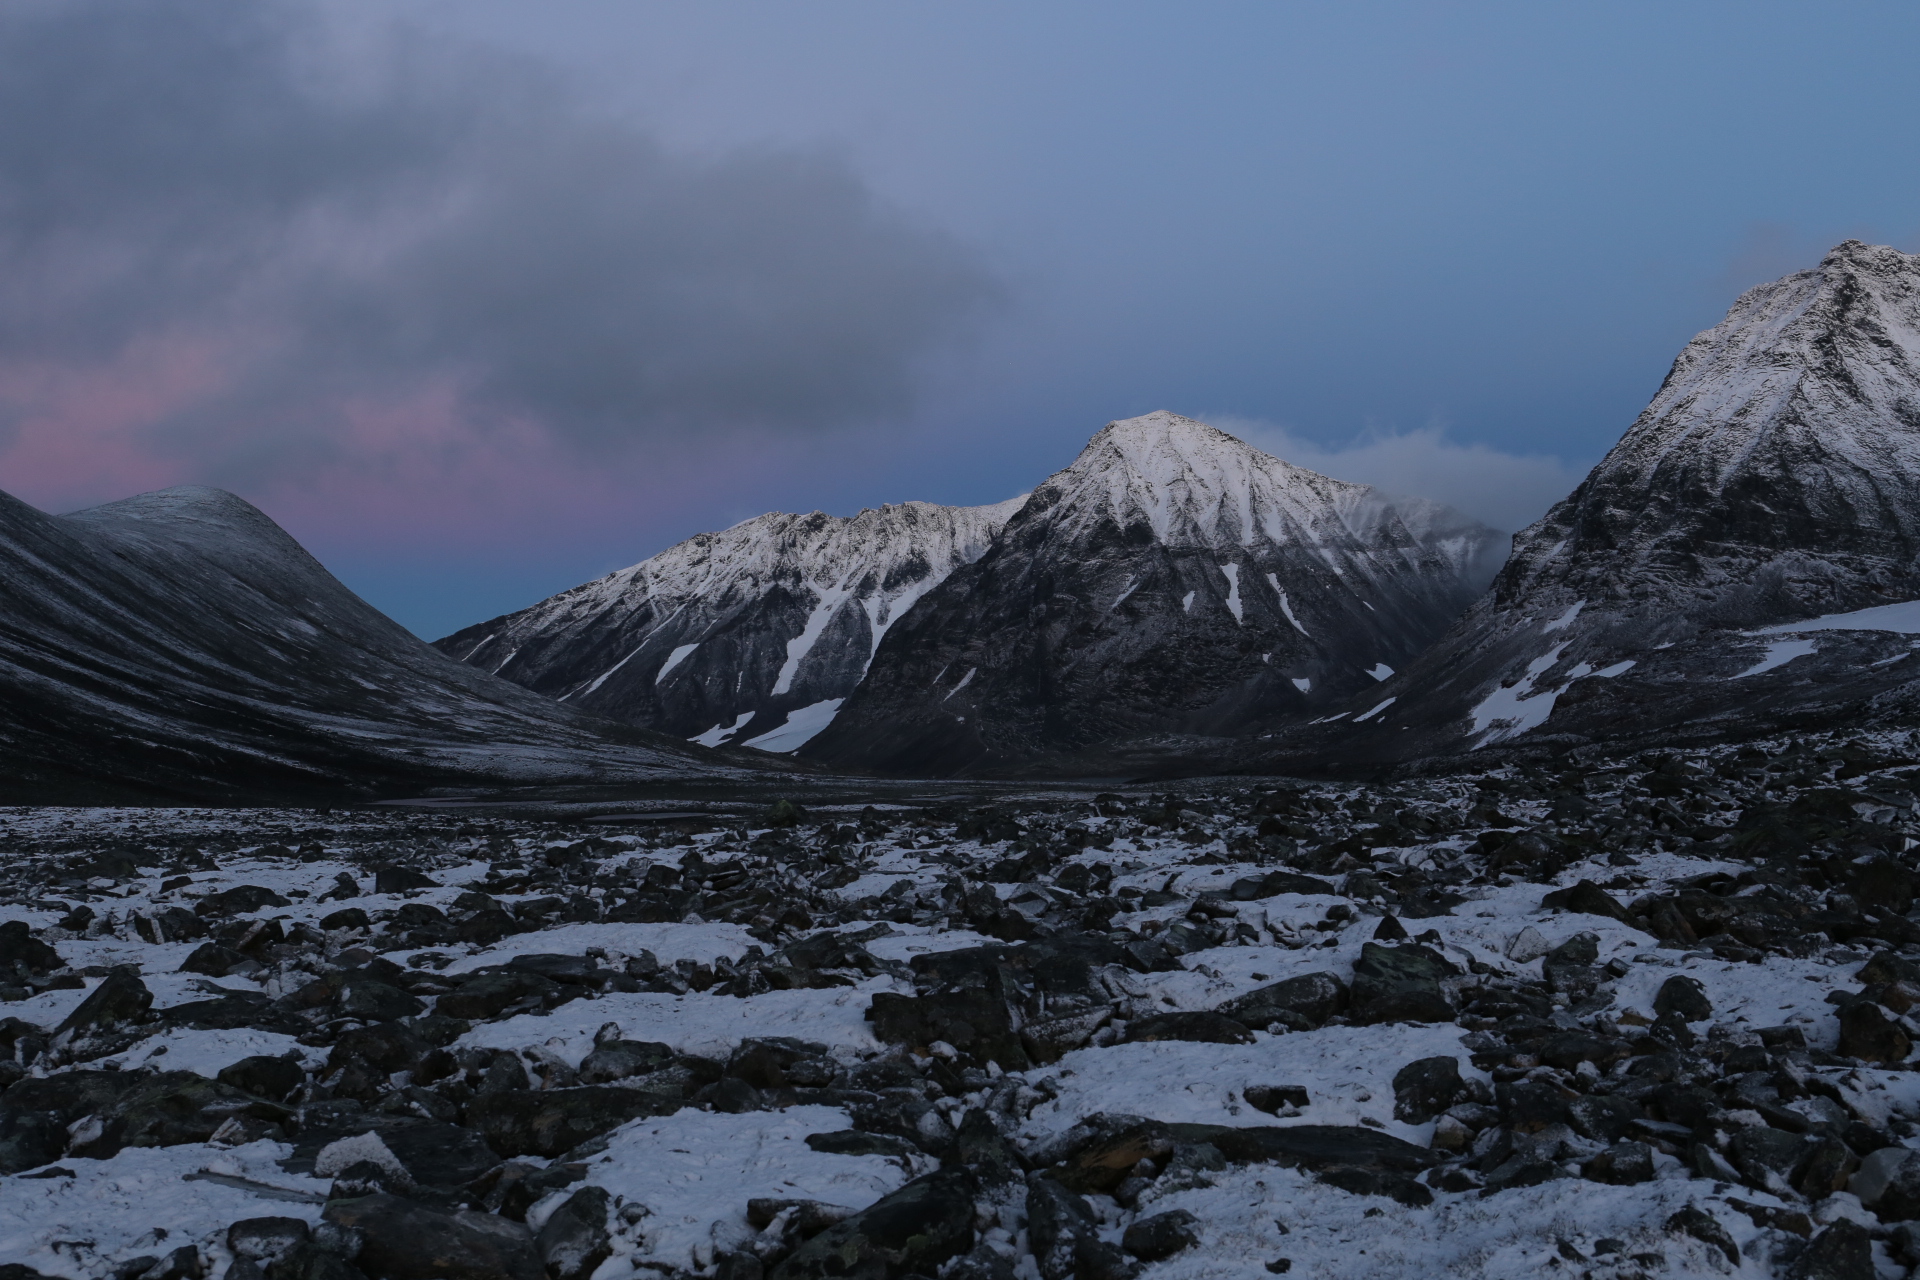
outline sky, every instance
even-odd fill
[[[219,484],[262,506],[361,596],[431,639],[770,509],[850,513],[888,501],[991,503],[1032,488],[1108,421],[1164,408],[1207,420],[1304,466],[1454,503],[1500,529],[1518,529],[1567,492],[1633,421],[1683,344],[1750,286],[1806,267],[1849,236],[1920,252],[1920,79],[1910,72],[1920,10],[1905,4],[1518,4],[754,3],[712,0],[14,0],[0,19],[0,489],[56,512],[176,483]]]

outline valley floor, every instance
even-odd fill
[[[1104,790],[887,792],[884,803],[710,804],[674,816],[568,809],[0,809],[0,969],[0,1276],[174,1278],[775,1276],[1177,1277],[1898,1276],[1920,1255],[1920,1071],[1908,1066],[1920,1000],[1918,745],[1902,734],[1780,742],[1552,768],[1510,767],[1374,785],[1235,780]]]

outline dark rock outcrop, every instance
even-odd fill
[[[808,1240],[771,1271],[767,1280],[885,1280],[909,1274],[933,1275],[948,1260],[965,1252],[973,1245],[974,1196],[978,1185],[973,1174],[964,1169],[949,1169],[920,1178]]]

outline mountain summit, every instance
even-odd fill
[[[1380,691],[1401,701],[1350,749],[1391,757],[1527,741],[1564,745],[1625,735],[1711,736],[1831,722],[1835,715],[1859,724],[1909,705],[1905,614],[1885,607],[1920,599],[1920,257],[1848,240],[1813,268],[1749,290],[1720,323],[1689,341],[1649,406],[1581,485],[1522,535],[1491,590],[1419,664]]]
[[[582,709],[712,746],[729,742],[791,752],[826,725],[863,676],[880,640],[909,608],[959,566],[979,557],[1023,498],[967,509],[913,501],[865,510],[852,517],[769,513],[720,532],[697,535],[633,566],[434,643],[449,655]]]
[[[1541,593],[1635,609],[1658,603],[1662,619],[1656,642],[1677,638],[1702,625],[1738,626],[1920,596],[1920,291],[1920,258],[1850,240],[1830,252],[1818,267],[1748,291],[1721,322],[1686,345],[1653,401],[1583,484],[1520,538],[1492,603],[1508,607],[1524,596],[1546,603]]]
[[[1103,427],[1074,463],[1039,486],[981,559],[954,572],[886,635],[863,684],[806,754],[834,765],[904,773],[994,772],[1088,750],[1110,740],[1155,733],[1232,734],[1306,718],[1381,680],[1432,642],[1472,599],[1497,560],[1499,535],[1437,503],[1391,497],[1291,465],[1206,424],[1173,413],[1158,412]]]

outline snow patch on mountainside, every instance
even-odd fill
[[[1568,643],[1564,642],[1530,662],[1523,677],[1512,685],[1494,689],[1471,712],[1474,733],[1483,735],[1476,745],[1483,746],[1513,737],[1545,722],[1560,691],[1552,689],[1535,694],[1536,680],[1558,661]]]
[[[710,748],[719,746],[745,726],[753,717],[754,711],[743,712],[731,725],[717,724],[701,734],[691,737],[687,740]]]
[[[745,745],[771,752],[784,753],[797,750],[828,726],[845,701],[845,697],[822,701],[793,711],[782,726],[768,733],[749,740]]]
[[[809,615],[801,633],[786,644],[787,657],[771,690],[775,696],[789,692],[800,664],[816,645],[829,622],[851,592],[844,582],[822,591],[819,601]]]
[[[1785,640],[1775,642],[1769,645],[1763,657],[1758,663],[1739,673],[1735,678],[1743,678],[1760,674],[1785,665],[1795,659],[1816,652],[1816,644],[1809,640]]]
[[[1543,632],[1548,633],[1563,630],[1572,624],[1586,604],[1585,600],[1577,602],[1560,615],[1544,626]]]
[[[655,678],[656,685],[661,682],[682,662],[698,648],[698,642],[676,647],[662,665]],[[598,678],[589,686],[588,691],[596,690],[611,675],[618,671],[633,655],[629,655],[629,659],[623,659],[621,663],[604,675]]]
[[[1243,622],[1244,612],[1240,597],[1239,584],[1239,566],[1234,564],[1225,564],[1219,567],[1229,583],[1229,592],[1225,601],[1225,606],[1232,614],[1237,624]]]
[[[1745,634],[1756,636],[1835,630],[1869,630],[1888,631],[1906,634],[1920,634],[1920,600],[1899,603],[1828,615],[1799,622],[1785,623],[1756,629]]]
[[[1393,697],[1389,697],[1366,711],[1354,717],[1354,723],[1360,723],[1371,719],[1394,703],[1397,699]]]

